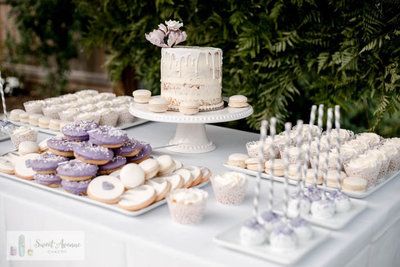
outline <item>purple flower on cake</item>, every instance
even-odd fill
[[[171,47],[185,41],[187,37],[186,31],[179,30],[184,24],[178,21],[168,20],[170,21],[165,21],[165,25],[161,23],[158,26],[158,28],[147,34],[145,34],[145,38],[150,42],[155,45],[159,47]]]

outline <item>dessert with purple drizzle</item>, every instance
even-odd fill
[[[253,218],[246,220],[240,230],[240,233],[241,243],[246,246],[254,246],[263,244],[267,239],[268,234],[266,230],[262,224],[260,224],[256,218]]]
[[[91,180],[89,179],[90,180],[78,181],[62,180],[61,184],[63,189],[64,189],[69,192],[76,195],[86,195],[87,189],[88,186]]]
[[[90,142],[94,144],[102,146],[108,148],[118,148],[122,146],[128,139],[126,132],[116,128],[109,126],[99,126],[98,128],[88,131],[89,137]]]
[[[60,186],[61,180],[61,179],[58,175],[54,174],[40,174],[38,173],[33,176],[33,177],[36,182],[42,185],[44,185],[55,188]]]
[[[114,150],[115,155],[117,155],[125,157],[133,157],[137,156],[142,149],[144,145],[145,144],[140,143],[140,142],[133,139],[128,139],[128,140],[124,142],[122,146]]]
[[[72,161],[64,162],[60,163],[58,167],[57,168],[57,173],[60,177],[61,179],[65,180],[76,181],[80,181],[87,180],[92,178],[97,175],[96,174],[98,170],[98,166],[82,162],[78,160],[70,160]]]
[[[69,160],[65,157],[64,157],[49,153],[43,153],[38,157],[33,159],[29,159],[26,161],[26,165],[31,168],[36,172],[39,174],[50,174],[55,173],[58,166],[58,164]]]
[[[71,123],[70,123],[62,127],[61,131],[65,136],[68,140],[79,141],[86,141],[90,138],[89,137],[88,131],[95,129],[99,126],[95,123],[91,121],[76,121]]]
[[[113,153],[110,149],[100,146],[92,144],[87,142],[82,142],[84,143],[78,144],[73,146],[74,154],[75,158],[83,162],[90,164],[98,165],[102,165],[106,164],[110,161],[111,161],[113,157]]]
[[[117,156],[107,163],[107,164],[99,166],[99,174],[109,174],[120,169],[125,165],[127,161],[125,157],[119,156]]]
[[[72,157],[73,155],[73,144],[77,143],[76,142],[70,141],[62,137],[57,136],[51,138],[47,140],[47,146],[49,151],[54,154],[65,157]]]
[[[134,163],[138,163],[137,164],[149,158],[152,151],[152,148],[150,144],[144,144],[140,152],[134,157],[129,157],[127,158],[128,162]]]

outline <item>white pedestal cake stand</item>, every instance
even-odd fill
[[[146,120],[170,123],[176,123],[177,125],[175,135],[169,142],[169,145],[179,144],[179,145],[167,147],[171,151],[183,153],[204,153],[214,150],[216,147],[214,143],[208,139],[205,126],[206,123],[218,123],[238,120],[250,116],[253,112],[253,108],[249,106],[245,108],[234,108],[226,107],[222,109],[214,111],[203,112],[193,115],[185,115],[179,112],[170,111],[163,113],[156,113],[152,112],[147,109],[147,104],[132,103],[129,110],[132,115]]]

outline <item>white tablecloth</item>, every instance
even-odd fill
[[[250,216],[254,181],[251,179],[245,203],[239,206],[225,206],[215,202],[210,185],[206,189],[211,194],[204,219],[199,225],[185,226],[174,224],[170,219],[167,206],[163,206],[139,217],[128,217],[47,192],[0,177],[0,266],[70,266],[74,267],[103,266],[228,266],[276,266],[276,264],[228,250],[220,247],[213,243],[213,237],[218,233]],[[342,230],[330,232],[330,238],[299,262],[296,266],[400,266],[400,179],[395,179],[366,199],[369,205],[368,209]],[[31,262],[18,262],[6,261],[6,243],[5,233],[10,230],[30,230],[45,231],[60,230],[67,231],[72,230],[85,231],[86,248],[85,261],[53,262],[49,261]],[[213,126],[207,126],[209,136],[217,144],[217,150],[210,153],[189,155],[175,154],[176,158],[187,164],[202,165],[209,167],[215,174],[225,171],[222,164],[232,152],[245,152],[245,142],[258,139],[256,134]],[[128,130],[130,136],[149,142],[154,146],[164,145],[174,133],[174,124],[148,123]],[[0,152],[4,152],[11,148],[10,141],[0,142]],[[266,204],[266,193],[265,186],[261,202]],[[282,188],[279,183],[277,195]],[[41,134],[41,140],[46,136]]]

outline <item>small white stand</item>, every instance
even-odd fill
[[[243,108],[234,108],[226,107],[222,109],[214,111],[203,112],[193,115],[185,115],[179,112],[171,111],[160,113],[156,113],[149,111],[146,104],[132,103],[129,110],[132,115],[146,120],[170,123],[176,123],[177,125],[175,135],[169,142],[170,145],[179,144],[181,145],[171,146],[166,149],[176,152],[185,153],[205,153],[213,150],[217,147],[213,143],[207,136],[205,125],[207,123],[215,123],[233,121],[248,117],[254,112],[251,106]]]

